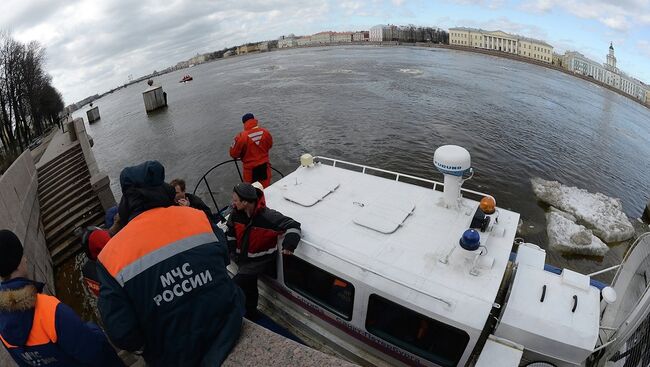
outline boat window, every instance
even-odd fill
[[[469,341],[469,335],[462,330],[420,314],[405,307],[374,294],[369,297],[368,310],[366,320],[366,330],[371,333],[409,352],[442,366],[456,366],[461,358]]]
[[[285,256],[283,259],[283,268],[285,284],[291,289],[310,299],[331,312],[349,321],[352,317],[354,294],[354,287],[349,281],[344,280],[321,269],[295,256]]]

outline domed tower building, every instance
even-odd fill
[[[605,82],[609,85],[621,90],[621,77],[619,71],[616,66],[616,58],[614,54],[613,42],[610,42],[609,52],[606,58],[606,63],[603,65],[606,71],[605,73],[606,75]]]
[[[616,60],[617,62],[614,52],[613,44],[614,43],[610,42],[609,52],[607,56],[607,61],[605,67],[609,70],[613,72],[618,73],[618,70],[616,66]]]

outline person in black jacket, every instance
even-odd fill
[[[240,183],[233,188],[232,198],[234,207],[227,223],[227,237],[229,250],[232,257],[238,266],[238,273],[233,279],[242,289],[246,296],[246,317],[250,320],[256,320],[259,316],[257,309],[258,297],[257,279],[259,275],[269,270],[274,266],[277,253],[279,236],[284,235],[284,239],[282,243],[282,253],[286,255],[292,255],[299,243],[301,234],[300,223],[272,209],[267,208],[263,191],[247,183]]]
[[[216,223],[214,216],[211,211],[209,207],[197,196],[186,192],[186,182],[182,179],[176,178],[169,183],[175,190],[175,201],[177,205],[184,206],[188,206],[202,211],[206,213],[211,222]]]
[[[125,226],[108,243],[99,254],[98,273],[100,284],[98,306],[107,334],[116,346],[129,351],[141,350],[148,366],[218,366],[223,362],[239,338],[244,310],[244,295],[228,275],[226,267],[229,262],[227,245],[223,233],[213,227],[203,212],[189,207],[174,205],[174,189],[164,182],[164,168],[158,161],[149,161],[140,165],[125,168],[119,177],[123,195],[119,211]]]

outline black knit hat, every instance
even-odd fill
[[[242,116],[242,123],[244,123],[249,120],[254,118],[254,115],[251,113],[247,113]]]
[[[239,183],[234,187],[233,191],[243,200],[250,202],[257,200],[257,190],[251,184],[245,183]]]
[[[5,278],[11,275],[18,267],[22,259],[23,253],[23,247],[19,239],[12,231],[4,229],[5,230],[0,230],[0,277]]]

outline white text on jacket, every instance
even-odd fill
[[[173,301],[176,297],[180,297],[205,284],[212,281],[212,277],[208,269],[196,275],[191,268],[189,263],[185,263],[181,266],[175,268],[160,276],[161,283],[163,288],[169,288],[152,298],[158,307],[163,302],[167,303]]]

